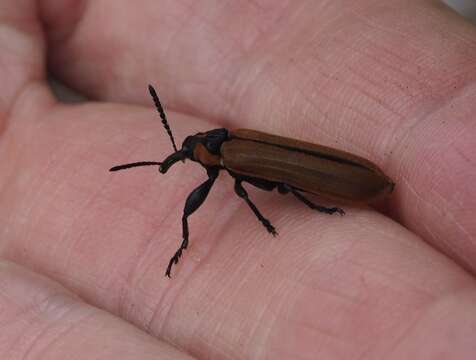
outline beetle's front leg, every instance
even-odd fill
[[[269,233],[270,233],[274,236],[278,235],[274,227],[270,222],[270,221],[263,216],[259,211],[252,201],[249,199],[248,194],[241,184],[243,180],[237,179],[235,179],[235,187],[234,187],[236,194],[240,197],[244,199],[251,209],[260,222],[265,226]]]
[[[179,259],[182,255],[182,251],[186,249],[188,245],[189,231],[187,218],[201,206],[205,200],[207,196],[219,173],[219,168],[207,168],[208,180],[207,180],[191,192],[186,201],[185,205],[182,219],[183,235],[183,240],[179,248],[171,259],[167,268],[165,275],[170,278],[171,270],[173,264],[177,264]]]
[[[344,215],[345,213],[343,209],[337,207],[329,208],[315,204],[308,199],[292,186],[285,184],[279,184],[278,187],[278,191],[283,194],[286,194],[290,192],[299,200],[305,204],[310,208],[324,213],[329,214],[339,213],[340,215]]]

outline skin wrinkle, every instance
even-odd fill
[[[341,80],[340,83],[343,84],[349,84],[351,88],[357,90],[359,94],[365,95],[367,99],[372,100],[373,104],[380,108],[385,110],[391,114],[395,119],[401,121],[404,119],[404,115],[398,111],[388,104],[382,99],[377,95],[373,95],[370,91],[366,91],[364,87],[360,86],[358,82],[352,81]],[[383,122],[380,120],[374,119],[372,112],[366,113],[351,105],[346,104],[342,102],[341,106],[346,107],[358,114],[363,118],[365,118],[368,120],[373,121],[374,125],[379,126]],[[372,81],[371,77],[366,77],[356,69],[350,68],[349,67],[349,71],[358,78],[374,85],[377,85],[377,82]],[[392,125],[391,121],[384,121],[391,126]]]
[[[28,197],[32,200],[29,207],[28,206],[25,213],[22,217],[23,219],[34,218],[31,214],[39,202],[37,200],[41,195],[41,191],[36,191],[33,195],[33,196]],[[37,217],[36,222],[31,222],[34,223],[29,225],[31,226],[25,226],[25,237],[27,241],[31,237],[28,235],[32,233],[27,230],[30,230],[36,226],[39,222],[41,220]]]
[[[172,316],[171,314],[173,310],[172,307],[174,306],[170,306],[167,311],[163,320],[162,323],[163,324],[160,330],[161,332],[165,326],[166,327],[169,322],[168,319]],[[221,295],[226,291],[225,287],[224,287],[216,291],[215,292],[215,299],[214,303],[209,306],[213,308],[215,304],[218,303],[219,299],[221,299]],[[212,256],[212,252],[208,252],[205,257],[201,263],[203,265],[206,261],[207,257],[208,257]],[[182,289],[186,288],[185,284],[180,287],[178,293],[180,293]],[[217,332],[216,331],[214,336],[210,342],[211,343],[213,343],[213,341],[216,337]],[[238,271],[233,272],[237,275],[241,273]],[[197,265],[200,266],[200,263]],[[151,324],[153,319],[152,317]]]
[[[236,295],[240,293],[240,289],[246,284],[245,279],[241,276],[243,268],[246,268],[244,260],[239,266],[239,268],[234,271],[234,276],[229,280],[232,284],[234,279],[236,283],[230,297],[230,298],[235,299]],[[218,322],[214,330],[213,335],[210,341],[212,345],[220,342],[217,340],[222,332],[226,332],[225,326],[227,325],[224,320],[220,322]],[[226,304],[223,308],[225,314],[231,313],[235,304],[233,300]],[[220,307],[221,296],[217,295],[214,299],[214,305]],[[250,333],[253,335],[254,329],[250,329]],[[219,293],[225,293],[225,289]],[[249,336],[252,338],[254,336]]]
[[[218,339],[219,339],[221,334],[227,332],[226,328],[226,323],[223,319],[223,321],[219,322],[214,330],[213,343],[219,343]],[[234,287],[233,291],[230,294],[232,299],[236,299],[238,297],[236,295],[240,293],[240,291],[246,284],[245,279],[238,279],[238,285]],[[254,335],[261,321],[264,310],[258,316],[254,326],[253,325],[248,329],[250,334],[249,338],[252,339],[256,338]],[[224,308],[224,313],[228,314],[233,312],[233,308],[235,304],[234,300],[228,303]],[[243,265],[247,262],[244,261],[237,270],[235,274],[240,274],[245,266]],[[236,325],[236,329],[232,332],[240,331],[241,334],[242,332],[239,325],[244,319]],[[220,297],[215,297],[215,303],[218,303]],[[237,275],[235,278],[239,276]],[[262,308],[262,306],[259,307]],[[227,331],[230,332],[230,330]]]
[[[287,12],[289,5],[283,7],[280,14],[277,15],[271,24],[262,25],[263,23],[258,22],[250,24],[256,30],[256,34],[252,41],[248,41],[248,45],[244,48],[248,48],[258,42],[258,40],[266,36],[270,32],[269,29],[270,27],[275,26],[279,26],[277,25]],[[267,11],[274,10],[273,7],[266,8],[261,6],[255,1],[250,0],[248,3],[255,6],[259,13],[263,15],[267,15]]]
[[[91,206],[96,200],[96,196],[99,194],[100,190],[90,196],[88,200],[85,201],[81,209],[74,213],[78,214],[77,215],[73,222],[71,226],[72,229],[80,228],[80,232],[76,232],[70,236],[71,241],[66,241],[66,239],[63,239],[62,243],[69,243],[68,249],[69,251],[66,256],[63,256],[64,262],[64,273],[61,274],[66,274],[68,273],[73,274],[77,273],[73,270],[76,268],[76,264],[74,260],[72,261],[70,260],[75,258],[74,253],[74,249],[78,247],[82,239],[87,233],[89,229],[85,227],[81,229],[77,224],[81,223],[81,219],[88,213]],[[107,293],[108,291],[107,287],[103,286],[97,285],[97,289],[101,288],[103,293]],[[92,278],[88,278],[90,279],[86,279],[86,283],[90,282],[93,283]],[[68,271],[70,267],[73,271]],[[89,293],[87,297],[89,299]]]
[[[142,245],[138,246],[143,250],[137,255],[133,254],[129,260],[134,259],[131,263],[135,264],[127,273],[124,286],[134,290],[133,282],[135,279],[135,273],[138,269],[145,259],[148,252],[151,248],[153,244],[156,244],[153,237],[157,238],[154,231],[149,237],[148,235],[148,240],[143,241],[146,245]],[[129,211],[127,212],[134,212],[140,215],[142,218],[147,219],[151,217],[150,214],[145,213],[142,209],[134,207],[132,203],[126,203],[123,207]],[[170,213],[163,216],[157,226],[151,226],[153,227],[157,227],[157,233],[162,226],[169,218],[173,212]],[[119,299],[118,304],[122,303],[121,299]],[[119,313],[123,314],[122,313],[119,309]]]
[[[261,74],[263,74],[266,70],[267,61],[263,61],[259,72],[254,74],[251,80],[249,75],[252,69],[248,67],[243,67],[241,71],[237,71],[234,80],[223,82],[227,89],[223,91],[226,106],[222,108],[225,114],[240,112],[239,109],[243,107],[238,104],[247,98],[245,95],[251,92],[250,90],[254,88]],[[248,56],[253,48],[251,44],[248,49],[240,54],[236,58]],[[268,35],[268,33],[274,34],[272,31],[268,31],[255,39],[254,43],[258,43],[258,40]],[[243,82],[243,79],[250,79],[241,86],[238,84]],[[211,119],[220,121],[219,120],[223,117],[213,118]],[[263,42],[267,43],[267,47],[269,47],[269,42],[274,40],[266,42],[263,39]],[[257,65],[253,64],[253,68],[255,69]],[[286,7],[282,14],[286,13]],[[268,81],[274,81],[271,77]],[[227,73],[232,73],[232,71],[227,71]],[[275,35],[271,35],[272,37],[276,37]],[[240,86],[243,90],[239,90]],[[276,24],[273,26],[277,26],[277,22]],[[226,119],[229,116],[225,116]],[[231,83],[234,85],[229,85]]]
[[[283,297],[283,301],[280,302],[281,306],[278,306],[276,312],[271,309],[267,312],[274,314],[273,319],[268,326],[268,330],[261,344],[260,349],[264,349],[265,345],[268,341],[272,330],[275,328],[275,324],[278,319],[277,313],[278,314],[282,313],[279,309],[286,303],[286,297]],[[309,277],[306,274],[313,265],[314,267],[314,262],[310,261],[307,266],[301,266],[302,270],[301,269],[300,274],[302,275],[296,274],[296,279],[305,279]],[[346,300],[350,300],[350,304],[356,302],[353,298],[345,294],[339,294],[328,290],[330,289],[323,289],[325,293],[333,295]],[[336,334],[333,334],[323,329],[316,327],[315,331],[334,338]],[[321,271],[326,268],[330,268],[329,267],[336,262],[328,262],[325,268],[320,267]],[[294,288],[290,288],[288,292],[288,296],[295,293]],[[312,289],[320,291],[323,290],[319,287],[314,285]],[[310,325],[306,324],[306,328],[313,329]],[[349,247],[350,248],[356,245],[353,242]],[[316,258],[321,255],[316,251]],[[270,301],[277,297],[273,296]],[[258,321],[258,324],[261,324],[261,321]],[[289,318],[290,322],[293,319]],[[295,283],[299,285],[299,282]],[[336,339],[340,340],[338,337]]]
[[[387,271],[381,267],[377,268],[374,268],[370,265],[364,265],[357,261],[352,260],[347,258],[346,262],[361,269],[367,271],[378,270],[378,272],[373,272],[384,276],[388,279],[391,279],[393,283],[397,283],[397,282],[401,285],[405,285],[405,289],[406,293],[410,289],[421,297],[427,298],[430,300],[435,298],[435,295],[429,292],[424,287],[419,287],[413,283],[406,280],[400,277],[398,277],[399,273],[391,273]]]
[[[42,299],[35,303],[34,302],[28,306],[26,306],[18,312],[16,322],[19,322],[18,318],[32,325],[30,328],[36,325],[36,323],[43,321],[44,313],[49,309],[43,309],[45,304],[51,303],[56,298],[66,296],[59,292],[55,292],[42,297]],[[29,345],[26,351],[26,355],[31,352],[36,343],[38,343],[43,333],[38,332],[33,338],[33,339],[29,341]],[[24,339],[28,332],[27,330],[26,333],[22,333],[11,345],[7,352],[7,354],[15,349],[15,347],[19,346],[23,347],[24,345],[17,343],[23,343],[19,339]],[[40,330],[47,330],[51,325],[51,324],[46,327]],[[61,319],[64,314],[61,314]],[[29,320],[26,319],[31,317],[31,319]]]
[[[415,316],[415,319],[406,327],[400,331],[400,334],[397,334],[395,339],[388,345],[388,349],[382,355],[381,359],[388,359],[391,354],[398,349],[399,345],[403,343],[407,338],[409,332],[419,324],[424,317],[426,313],[423,313],[418,316]],[[368,359],[369,353],[372,348],[371,344],[368,349],[361,354],[357,359]]]
[[[219,44],[226,44],[231,41],[233,48],[238,49],[238,53],[242,55],[246,52],[245,45],[240,42],[240,36],[235,36],[235,33],[229,31],[229,29],[225,26],[227,25],[225,22],[223,29],[219,25],[207,18],[209,11],[207,11],[204,13],[197,11],[195,15],[198,20],[204,20],[202,21],[197,21],[208,25],[213,29],[217,30],[217,34],[221,35]],[[219,13],[224,13],[229,4],[230,5],[233,3],[224,1],[219,5],[223,5],[223,8],[218,10]],[[222,53],[223,59],[226,59],[228,52],[224,51],[220,53]]]
[[[271,306],[276,299],[282,298],[283,300],[278,302],[277,310],[283,307],[285,296],[282,297],[277,294],[282,294],[284,287],[284,283],[286,282],[286,278],[282,278],[276,286],[276,289],[272,290],[273,295],[268,297],[268,299],[260,305],[261,310],[257,315],[255,323],[249,330],[251,342],[253,345],[250,350],[254,349],[258,352],[251,352],[250,355],[254,358],[260,358],[264,356],[266,347],[267,345],[279,312],[274,312],[272,306]],[[256,339],[260,339],[259,343],[257,343]]]
[[[37,353],[35,349],[37,347],[43,347],[46,352],[47,347],[57,341],[60,336],[62,335],[63,331],[61,332],[51,340],[45,344],[41,343],[44,337],[48,337],[54,328],[58,326],[58,322],[74,310],[75,309],[71,308],[65,313],[61,313],[61,318],[55,320],[50,323],[45,324],[35,337],[30,341],[28,346],[26,350],[23,355],[23,358],[27,359],[31,356],[33,358],[32,354]],[[64,294],[56,293],[58,294],[53,294],[45,301],[49,303],[58,297],[64,297]],[[75,324],[71,324],[65,329],[65,333],[69,332]],[[44,351],[40,351],[38,354],[39,356]],[[37,306],[41,307],[41,303]],[[91,316],[92,314],[88,315]]]
[[[394,70],[397,73],[405,75],[410,78],[413,82],[423,86],[425,83],[420,76],[414,74],[414,72],[419,72],[423,71],[421,66],[411,61],[406,57],[395,51],[387,44],[383,42],[374,40],[372,36],[368,35],[365,32],[361,35],[369,45],[369,49],[371,47],[385,54],[388,58],[372,56],[372,52],[365,52],[358,47],[352,44],[350,45],[353,50],[361,53],[376,62],[379,62],[387,68]],[[401,65],[399,67],[394,65],[396,59]],[[411,96],[416,95],[416,93],[405,93]],[[375,86],[380,86],[379,82],[375,81]],[[400,90],[409,90],[403,87],[400,87]],[[406,70],[407,68],[413,68],[414,71]]]
[[[432,115],[436,115],[443,109],[448,107],[453,100],[450,96],[443,104],[427,113],[420,119],[415,118],[412,125],[407,128],[406,135],[401,137],[400,145],[396,144],[390,151],[390,153],[395,154],[399,153],[398,150],[407,138],[416,137],[411,134],[416,134],[419,127],[425,126],[428,121],[432,119]],[[407,180],[401,177],[401,181],[404,181],[407,189],[411,191],[414,196],[420,200],[423,204],[432,208],[434,212],[442,214],[444,213],[435,205],[417,193],[417,190],[413,188]],[[456,225],[463,234],[467,236],[470,242],[473,242],[473,238],[469,232],[458,222],[454,216],[450,216],[452,223]],[[451,243],[449,243],[444,238],[431,236],[434,241],[429,243],[434,243],[438,244],[438,240],[443,242],[447,251],[451,251]],[[466,253],[460,253],[457,257],[465,260],[465,266],[466,270],[472,271],[470,266],[471,262],[470,259],[463,259]],[[450,139],[450,143],[446,145],[450,146],[459,139],[453,138],[455,139]],[[465,87],[458,89],[456,93],[465,93]],[[423,224],[424,228],[428,230],[428,224]],[[450,214],[445,212],[447,220]],[[431,231],[429,235],[433,235]]]
[[[203,341],[207,341],[210,344],[215,344],[218,331],[214,332],[213,336],[209,336],[206,340],[202,339],[201,338],[201,332],[199,327],[200,321],[194,328],[193,332],[192,333],[192,337],[196,339],[199,339],[199,341],[194,341],[197,343],[202,344]],[[214,301],[208,306],[210,307],[205,309],[202,307],[201,311],[206,314],[209,310],[209,308],[213,308],[213,307],[218,305],[219,306],[217,299],[218,299],[222,298],[217,294],[212,301]],[[219,323],[217,323],[216,327],[220,327],[222,325]],[[219,292],[223,293],[224,289]],[[197,345],[194,346],[197,347]],[[198,347],[200,346],[199,344]]]
[[[399,345],[403,343],[407,338],[407,337],[412,335],[411,332],[413,330],[426,318],[429,313],[431,313],[432,307],[423,310],[415,318],[406,328],[404,332],[403,329],[401,333],[389,347],[388,351],[384,353],[382,358],[388,358],[388,355],[399,350]],[[431,302],[436,305],[439,301],[439,299],[435,299]],[[447,295],[442,298],[447,296]]]
[[[440,107],[432,110],[435,112],[444,107],[450,102],[453,97],[454,96],[446,96],[449,94],[445,93],[446,99],[447,99],[445,103],[441,104],[441,101],[438,101],[438,103]],[[388,67],[389,67],[399,73],[403,73],[401,69],[397,68],[396,67],[389,64],[384,64]],[[411,79],[414,80],[421,85],[423,86],[427,85],[423,81],[415,79]],[[463,90],[455,87],[453,89],[453,93],[456,95],[459,91]],[[436,105],[438,100],[440,100],[440,98],[435,98],[434,104]],[[360,49],[354,47],[354,51],[356,51],[360,52]],[[411,75],[411,73],[409,73],[403,72],[406,75]],[[378,61],[379,62],[380,60],[375,58],[374,60]],[[469,80],[466,85],[464,86],[468,86],[469,82]],[[421,51],[421,47],[417,50]]]
[[[410,98],[409,101],[413,99],[420,94],[411,93],[410,90],[414,87],[418,87],[425,88],[427,84],[422,80],[420,80],[414,75],[411,72],[405,71],[400,67],[386,61],[381,57],[374,56],[370,55],[368,51],[363,50],[359,47],[351,45],[351,49],[355,52],[361,54],[361,55],[370,59],[384,68],[392,70],[395,74],[408,76],[411,81],[415,82],[415,85],[403,87],[401,83],[396,81],[396,75],[395,79],[386,77],[385,82],[395,86],[401,91],[406,98]],[[404,115],[392,108],[392,104],[386,104],[385,98],[380,99],[375,96],[371,96],[374,97],[379,106],[385,107],[388,110],[400,120],[404,120]],[[357,69],[350,67],[348,69],[357,77],[373,84],[374,85],[379,86],[379,81],[372,81],[371,76],[366,76]],[[370,96],[370,92],[365,91],[365,89],[357,83],[353,83],[349,82],[352,86],[364,94]],[[369,46],[371,45],[377,47],[378,44],[374,43],[375,44],[370,43]],[[378,51],[384,51],[381,47]],[[416,69],[416,71],[420,71],[420,69]]]
[[[210,20],[199,11],[190,13],[192,20],[196,19],[199,20],[204,20],[196,22],[205,25],[211,29],[217,30],[216,32],[218,41],[213,44],[215,52],[223,59],[226,59],[232,56],[232,52],[228,51],[228,49],[222,49],[224,43],[227,47],[232,48],[234,43],[236,49],[241,49],[241,44],[231,37],[226,37],[230,34],[225,30],[227,29],[222,29],[217,25],[213,22],[209,21]],[[219,63],[220,58],[215,60],[215,64]],[[214,68],[213,63],[209,68]],[[212,41],[215,39],[210,39],[208,40]],[[235,56],[239,56],[239,54]]]
[[[432,196],[435,197],[437,196],[443,204],[442,206],[434,204],[428,201],[426,202],[433,210],[441,215],[444,215],[445,219],[450,221],[459,228],[461,232],[468,237],[471,242],[472,237],[470,233],[464,229],[464,227],[458,222],[456,217],[449,211],[445,211],[445,209],[451,208],[452,202],[446,200],[446,198],[436,191],[432,191]],[[425,224],[425,228],[430,234],[433,239],[437,239],[439,238],[436,234],[432,232],[431,227]],[[443,240],[445,239],[440,239]]]
[[[359,115],[363,118],[372,120],[373,116],[360,110],[348,102],[341,101],[337,98],[329,96],[323,91],[319,91],[319,83],[311,77],[309,81],[310,84],[315,85],[316,93],[319,92],[319,97],[326,100],[330,103],[334,104],[340,107],[346,108]],[[389,110],[393,113],[390,107],[386,107],[383,101],[379,100],[368,92],[362,92],[363,88],[358,86],[357,83],[342,79],[338,82],[345,85],[348,84],[353,88],[358,90],[369,98],[375,101],[376,104]],[[314,95],[308,96],[306,92],[299,88],[297,90],[301,99],[307,99],[310,107],[313,107],[314,111],[319,113],[328,118],[327,114],[318,109],[313,100]],[[350,67],[348,69],[353,73],[353,74],[366,81],[370,81],[370,79],[363,76]],[[320,75],[331,80],[334,80],[331,74],[327,74],[316,69],[316,72]],[[301,69],[296,64],[295,68],[300,71],[303,78],[306,77],[306,73],[305,68]],[[326,65],[330,65],[322,58],[315,56],[315,60],[322,62]],[[379,125],[376,121],[375,125]]]
[[[114,306],[115,310],[121,317],[129,319],[127,316],[127,302],[124,298],[124,294],[127,293],[127,289],[133,292],[132,280],[130,277],[134,270],[138,265],[141,255],[145,255],[143,251],[138,256],[136,254],[138,248],[143,248],[143,244],[139,243],[135,246],[136,252],[132,254],[127,259],[125,259],[120,263],[118,262],[111,272],[108,278],[103,280],[111,286],[117,287],[118,296],[114,300]],[[145,220],[149,217],[139,210],[128,206],[124,209],[127,214],[134,213],[139,214],[140,218],[144,220],[144,224],[149,222]],[[129,264],[133,264],[127,272],[126,276],[123,278],[121,271],[124,266],[129,267]],[[142,243],[145,242],[149,245],[153,241],[153,237],[149,237],[149,240],[143,240]],[[149,231],[144,231],[144,233],[149,233]],[[134,294],[130,294],[131,298]],[[129,303],[133,305],[133,302]]]
[[[210,23],[220,34],[224,34],[229,37],[223,37],[224,43],[229,42],[230,37],[237,46],[233,49],[239,53],[235,57],[242,57],[248,54],[252,50],[254,49],[259,40],[274,32],[270,29],[277,24],[275,19],[270,25],[260,16],[255,16],[263,21],[260,22],[253,22],[246,26],[251,26],[254,30],[254,36],[248,39],[249,36],[242,40],[242,33],[238,37],[231,26],[235,24],[224,23],[225,28],[221,28],[217,25],[214,25],[212,20],[215,18],[207,16],[210,13],[207,10],[206,15],[202,15],[198,18],[206,21],[206,23]],[[229,13],[234,13],[238,10],[233,6],[237,6],[237,2],[224,2],[224,8],[217,12],[224,14]],[[275,7],[271,7],[265,10],[275,13],[286,14],[286,7],[283,9],[278,3],[279,11]],[[239,4],[239,8],[243,7],[248,9],[249,1]],[[266,14],[266,12],[259,11],[257,13]],[[263,29],[259,27],[263,24]],[[247,34],[251,33],[247,29]]]
[[[454,32],[451,35],[457,40],[461,40],[466,43],[470,46],[476,47],[476,42],[474,38],[475,37],[466,37],[462,34]],[[471,23],[473,22],[468,21],[468,25],[471,27],[475,26]]]
[[[377,27],[378,29],[378,25],[374,22],[370,21],[369,19],[363,18],[363,20],[367,20],[371,25]],[[401,71],[401,69],[394,68],[394,70],[400,73]],[[397,32],[399,33],[398,34],[403,36],[405,34]],[[359,51],[359,49],[355,48],[354,49],[354,50]],[[419,51],[421,51],[424,49],[419,48]],[[430,54],[429,56],[431,56]]]
[[[454,146],[456,147],[454,148],[457,154],[461,156],[466,162],[470,164],[472,168],[475,168],[476,168],[476,159],[472,159],[466,154],[458,147]],[[475,169],[471,169],[473,170]]]
[[[174,284],[175,292],[171,301],[168,301],[168,305],[169,305],[167,309],[163,309],[162,303],[172,296],[170,290],[163,296],[160,299],[146,326],[147,329],[152,329],[151,334],[152,334],[160,338],[163,337],[162,333],[169,323],[172,316],[171,314],[174,310],[174,305],[177,301],[181,293],[183,293],[183,289],[186,289],[188,283],[193,283],[192,278],[197,275],[193,272],[189,272],[186,277],[185,281],[181,280],[180,285],[178,286]],[[161,326],[157,326],[157,330],[154,330],[153,324],[156,323],[156,319],[160,316],[162,319]],[[175,342],[170,342],[173,344]]]
[[[373,15],[370,17],[364,14],[360,13],[355,10],[351,8],[350,9],[346,10],[358,19],[361,20],[372,28],[376,29],[376,30],[385,32],[393,35],[397,35],[403,37],[407,42],[411,42],[412,41],[414,37],[411,35],[407,33],[402,31],[398,31],[391,27],[387,27],[380,24],[376,21],[371,18],[375,17]]]
[[[79,239],[81,234],[76,233],[72,233],[65,229],[61,237],[64,240],[53,244],[51,250],[53,254],[58,253],[61,251],[63,252],[63,256],[62,256],[64,269],[64,273],[67,273],[68,266],[71,262],[70,259],[74,258],[73,250],[77,242],[69,241],[77,235]],[[75,213],[71,220],[70,229],[75,229],[81,221],[80,220],[81,214],[87,211],[86,209],[87,205],[83,205],[82,210]],[[64,188],[63,190],[59,185],[56,197],[63,193]],[[67,188],[65,181],[64,187]],[[64,245],[66,244],[70,244],[66,247]]]
[[[332,356],[337,356],[336,354],[339,350],[342,352],[347,352],[349,347],[349,341],[345,342],[345,339],[341,338],[338,334],[333,332],[318,325],[312,326],[306,323],[298,322],[297,324],[301,324],[301,329],[307,329],[306,333],[311,332],[309,333],[315,334],[315,338],[319,339],[319,343],[321,343],[325,349],[327,356],[331,356],[328,354],[335,354]],[[275,346],[277,348],[276,351],[277,353],[281,354],[282,348]],[[337,347],[334,343],[338,343]],[[315,357],[310,358],[315,359]],[[315,356],[315,354],[311,355]],[[292,358],[294,359],[294,355]],[[331,345],[328,344],[331,343]]]
[[[444,212],[446,220],[447,219],[448,219],[453,222],[454,225],[468,238],[470,242],[473,242],[474,238],[458,221],[456,217],[455,217],[451,212],[448,211]],[[445,209],[449,208],[450,207],[446,205],[450,205],[453,203],[451,202],[446,200],[441,194],[437,193],[435,194],[445,203],[443,207],[440,208]],[[457,142],[458,138],[457,136],[456,138],[448,139],[450,140],[448,144],[447,143],[445,147],[453,149],[456,147],[452,146]],[[437,209],[436,205],[435,208]]]
[[[328,119],[330,122],[331,120],[328,115],[320,110],[317,106],[312,103],[311,99],[308,99],[308,97],[306,93],[304,93],[299,87],[295,89],[300,95],[302,95],[303,100],[308,100],[309,107],[313,108],[316,112],[320,113],[324,119]],[[272,83],[277,89],[279,86],[279,84],[275,78],[267,75],[265,75],[269,77],[265,80],[270,83]],[[319,130],[327,134],[328,131],[324,128]],[[311,141],[308,137],[303,137],[304,141],[305,140]],[[309,123],[314,124],[314,121],[310,120]],[[263,67],[263,71],[266,71],[266,68]],[[332,138],[332,135],[328,137]],[[278,79],[281,80],[283,79]]]
[[[66,185],[73,176],[73,172],[70,178],[65,179],[61,180],[61,178],[56,177],[51,181],[53,182],[57,181],[56,186],[56,190],[49,197],[49,201],[46,202],[46,206],[49,206],[54,203],[58,196],[63,193],[64,188],[68,188]],[[58,249],[59,244],[54,244],[50,251],[54,252]],[[42,193],[41,189],[35,189],[38,197]],[[50,188],[49,180],[46,181],[44,186]],[[46,174],[51,174],[51,171],[44,170]],[[46,164],[45,169],[48,169],[50,164]],[[68,229],[64,229],[64,233],[65,235]],[[54,157],[49,161],[53,162],[53,159],[56,160]],[[74,225],[75,221],[73,218],[72,225]],[[33,201],[32,204],[37,203],[37,201]],[[41,221],[41,217],[38,220],[39,223]],[[62,237],[64,236],[59,236]]]
[[[71,229],[80,228],[78,225],[81,221],[82,217],[89,212],[89,209],[96,201],[103,189],[99,187],[96,192],[92,193],[87,200],[83,202],[82,207],[75,212],[76,216],[73,221],[71,225]],[[72,240],[69,249],[70,249],[69,256],[64,257],[65,261],[65,264],[69,263],[69,258],[73,257],[72,256],[72,249],[76,247],[78,240],[79,242],[88,229],[84,228],[78,232],[70,235]],[[71,172],[71,177],[75,177],[76,172]],[[76,241],[74,241],[74,237],[76,237]],[[67,268],[65,272],[67,274]]]
[[[162,316],[163,318],[162,326],[160,326],[158,331],[152,331],[151,333],[156,336],[160,338],[164,337],[162,334],[163,330],[171,321],[172,316],[171,313],[173,313],[175,300],[178,300],[180,293],[183,293],[183,289],[187,288],[187,284],[191,283],[191,279],[195,275],[192,273],[187,276],[185,280],[181,282],[180,286],[175,286],[177,289],[171,302],[168,303],[170,304],[165,311],[165,315]],[[164,300],[171,296],[169,291],[166,296],[162,297],[158,307],[156,308],[151,317],[147,327],[148,328],[152,329],[152,325],[155,321],[159,314],[159,312],[164,312],[161,306]],[[180,344],[175,344],[175,339],[167,338],[167,340],[172,344],[177,345],[178,348],[180,348]]]
[[[70,323],[65,329],[61,331],[49,341],[49,343],[43,346],[43,350],[36,353],[36,357],[40,359],[45,358],[51,348],[55,348],[58,344],[61,345],[63,344],[60,342],[77,328],[79,324],[83,323],[87,320],[91,319],[97,316],[96,312],[91,309],[89,313],[77,321]],[[23,356],[27,359],[30,354],[28,353]]]
[[[346,342],[338,336],[338,333],[334,333],[322,327],[320,327],[317,323],[314,327],[307,323],[303,323],[304,327],[329,337],[333,339],[339,340],[339,343]],[[324,289],[318,286],[314,285],[311,289],[316,290],[319,292],[323,292],[344,300],[347,302],[349,300],[354,304],[354,299],[350,297],[346,294],[339,294],[333,291],[328,289]],[[305,275],[308,271],[314,265],[311,261],[305,268],[304,266],[301,272],[301,276],[297,275],[297,279],[303,278],[307,278],[307,275]],[[274,320],[270,325],[270,329],[275,327],[274,323],[277,319],[277,315]],[[289,291],[290,295],[293,291]],[[289,321],[293,321],[290,318]],[[284,304],[284,301],[281,303]]]
[[[425,304],[421,304],[417,306],[421,309],[416,314],[413,321],[402,327],[399,322],[392,327],[395,329],[402,328],[399,332],[401,334],[395,334],[394,340],[386,346],[387,350],[383,352],[383,356],[379,356],[379,358],[389,358],[388,355],[392,353],[407,338],[410,331],[417,326],[426,315],[425,311],[421,312],[421,310],[425,310]],[[369,358],[369,354],[371,354],[371,350],[377,347],[375,343],[372,343],[357,359],[364,359]],[[428,297],[428,302],[436,301],[436,297]]]
[[[140,282],[145,275],[147,270],[146,268],[142,273],[137,279],[136,274],[139,270],[142,264],[149,256],[149,251],[153,246],[157,244],[155,240],[159,238],[159,236],[152,235],[141,253],[135,262],[136,265],[129,271],[126,280],[126,284],[127,288],[132,290],[132,294],[127,295],[127,291],[121,291],[122,296],[118,300],[118,310],[120,314],[126,314],[128,312],[120,309],[127,309],[127,304],[131,302],[127,299],[133,298],[135,293],[134,286],[134,282]],[[161,309],[164,295],[158,297],[155,305],[151,307],[152,313],[148,320],[143,323],[145,324],[138,324],[142,327],[149,333],[151,332],[153,322],[157,312]],[[169,222],[170,217],[177,212],[176,210],[180,207],[177,202],[172,208],[174,210],[162,217],[159,223],[154,227],[158,228],[154,234],[158,234],[163,224]]]

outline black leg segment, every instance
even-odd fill
[[[189,231],[187,218],[201,206],[205,200],[209,192],[215,181],[218,176],[219,170],[218,168],[208,168],[207,173],[209,178],[194,190],[190,194],[187,198],[185,205],[182,219],[183,235],[183,240],[181,245],[172,258],[171,258],[165,274],[166,276],[170,277],[171,271],[172,266],[177,263],[182,254],[182,251],[186,249],[188,245]]]
[[[335,207],[329,208],[315,204],[308,199],[304,196],[297,190],[291,186],[286,184],[280,184],[278,187],[278,191],[283,194],[286,194],[290,192],[299,200],[305,204],[310,208],[324,213],[329,214],[339,213],[341,216],[345,214],[344,210],[340,208]]]
[[[235,184],[234,188],[237,195],[242,198],[244,199],[251,209],[260,222],[265,226],[268,232],[274,236],[278,235],[274,227],[259,211],[252,201],[249,199],[248,194],[241,184],[243,180],[237,179],[235,179]]]

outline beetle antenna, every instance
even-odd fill
[[[141,162],[131,163],[112,167],[109,171],[117,171],[127,169],[134,167],[143,166],[148,166],[159,165],[159,167],[162,163],[161,162],[143,161]]]
[[[157,93],[152,85],[149,85],[148,88],[150,93],[152,97],[158,112],[162,120],[162,123],[170,138],[175,152],[178,152],[173,135],[168,123],[165,112],[161,104],[158,96]]]

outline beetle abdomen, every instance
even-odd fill
[[[296,188],[332,199],[351,202],[368,202],[391,190],[394,186],[390,179],[375,165],[367,160],[358,157],[338,150],[271,135],[274,143],[269,143],[267,138],[268,134],[252,131],[260,136],[249,137],[246,139],[234,138],[222,144],[221,151],[224,166],[235,173],[288,184]],[[319,152],[322,148],[325,152]],[[292,140],[291,144],[286,142]]]

